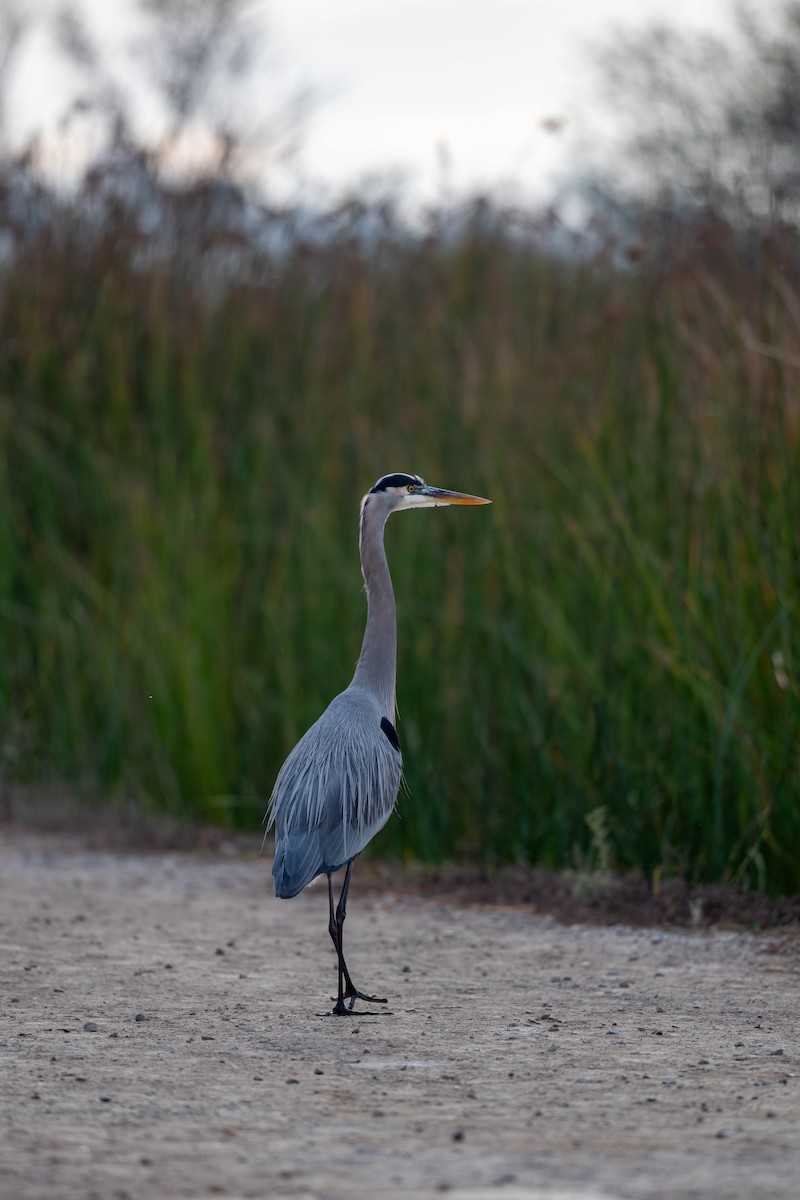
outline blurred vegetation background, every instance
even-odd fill
[[[351,675],[365,619],[356,538],[359,498],[382,472],[410,469],[436,484],[491,496],[493,509],[428,513],[391,522],[386,536],[399,610],[399,724],[408,789],[374,849],[429,860],[515,861],[732,880],[781,893],[800,890],[800,262],[797,227],[800,168],[800,5],[786,4],[775,39],[751,17],[741,18],[734,42],[700,43],[660,29],[596,51],[607,103],[629,113],[638,88],[657,98],[607,163],[574,174],[590,214],[580,233],[568,235],[555,214],[519,213],[484,199],[402,220],[392,200],[355,198],[333,210],[274,208],[236,173],[243,145],[235,126],[218,122],[214,168],[182,178],[166,168],[164,148],[140,145],[76,15],[60,15],[63,47],[81,60],[110,121],[108,142],[74,190],[56,191],[32,154],[3,157],[0,188],[0,771],[28,788],[56,779],[83,793],[255,829],[283,756]],[[203,62],[218,82],[241,67],[241,6],[164,1],[147,7],[176,33],[164,79],[175,119],[170,141],[213,89],[188,86]],[[697,80],[697,55],[742,57],[712,106],[685,105],[681,79]],[[25,28],[5,21],[8,54]]]

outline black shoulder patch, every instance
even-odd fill
[[[396,730],[392,723],[386,717],[382,717],[380,724],[381,729],[395,750],[400,752],[400,745]]]
[[[411,485],[417,486],[422,484],[423,482],[419,476],[402,473],[395,473],[384,476],[378,480],[371,490],[372,493],[384,492],[388,487],[407,487]]]

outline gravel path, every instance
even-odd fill
[[[314,887],[290,903],[272,900],[267,860],[99,854],[41,836],[13,836],[0,852],[0,1197],[121,1200],[151,1197],[317,1197],[330,1200],[449,1196],[451,1200],[629,1197],[778,1198],[800,1196],[800,944],[796,934],[692,933],[570,926],[517,909],[471,908],[359,890],[357,870],[346,928],[348,960],[357,983],[391,996],[390,1014],[340,1020],[324,1016],[335,978],[324,888]]]

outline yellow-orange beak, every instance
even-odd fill
[[[432,487],[426,486],[417,493],[424,503],[434,506],[445,505],[480,505],[492,503],[487,499],[469,494]]]

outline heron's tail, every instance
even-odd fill
[[[290,833],[276,839],[275,856],[272,871],[274,881],[275,895],[280,898],[291,898],[297,895],[319,874],[325,869],[321,859],[318,837],[313,833]]]

